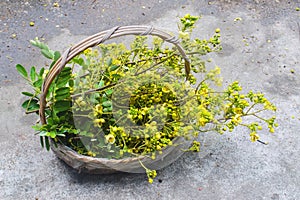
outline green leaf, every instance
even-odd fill
[[[113,71],[119,68],[121,66],[119,65],[112,65],[109,70],[112,71]]]
[[[50,116],[51,115],[51,111],[48,109],[46,109],[45,112],[46,116]]]
[[[37,46],[37,42],[34,40],[30,40],[30,42],[33,46]]]
[[[41,79],[39,79],[33,83],[33,86],[37,88],[41,88],[42,84],[43,84],[43,80]]]
[[[42,147],[43,149],[44,147],[44,139],[41,135],[40,138],[40,143]]]
[[[77,64],[81,66],[85,65],[84,64],[84,59],[79,57],[75,57],[77,58],[73,58],[72,61]]]
[[[54,54],[54,58],[53,56],[55,62],[56,61],[61,57],[61,55],[59,51],[55,51]]]
[[[101,80],[98,85],[99,87],[103,87],[104,86],[104,82],[105,81]]]
[[[61,100],[56,102],[55,103],[53,109],[56,113],[69,110],[71,105],[70,106],[70,101],[67,101]]]
[[[68,87],[64,87],[57,89],[55,92],[55,94],[59,96],[60,95],[69,94],[70,92],[70,88]]]
[[[74,85],[74,80],[69,80],[69,83],[68,83],[70,87],[73,87]]]
[[[69,82],[70,78],[70,76],[66,76],[64,77],[59,77],[56,82],[56,87],[59,88],[64,86]]]
[[[117,74],[112,74],[113,77],[117,79],[121,78],[121,75]]]
[[[108,89],[107,91],[106,89],[106,94],[109,95],[111,95],[113,93],[113,89]]]
[[[55,82],[56,83],[56,87],[59,88],[64,86],[68,83],[71,78],[72,69],[69,67],[67,67],[63,69],[58,76],[58,77]]]
[[[105,107],[111,107],[112,106],[112,102],[110,101],[105,101],[101,104]]]
[[[30,72],[30,78],[32,82],[34,82],[36,78],[36,70],[34,66],[32,66]]]
[[[47,120],[47,124],[50,125],[54,124],[54,122],[52,118],[48,118]]]
[[[48,93],[52,93],[54,91],[55,87],[55,83],[52,82],[50,86],[48,91],[50,92]]]
[[[42,77],[44,73],[45,69],[44,67],[42,68],[41,68],[39,72],[39,76]]]
[[[34,99],[28,99],[30,100],[25,100],[27,101],[23,102],[22,106],[25,110],[26,108],[26,111],[31,111],[39,109],[39,107],[38,100]]]
[[[63,68],[59,75],[62,76],[68,74],[68,75],[71,74],[72,70],[72,68],[68,67],[64,67],[66,68]]]
[[[46,148],[49,152],[50,149],[49,138],[47,137],[43,137],[45,138],[45,142]]]
[[[55,56],[51,53],[53,52],[51,52],[47,49],[43,49],[41,50],[42,56],[43,54],[46,58],[51,59],[55,58],[53,57]]]
[[[41,136],[47,136],[48,132],[44,131],[42,131],[38,134]]]
[[[27,92],[22,92],[23,95],[30,97],[35,97],[35,95],[31,93]]]
[[[56,132],[55,131],[51,131],[46,134],[52,138],[55,138],[56,136]]]
[[[16,67],[17,70],[19,74],[23,77],[27,79],[28,78],[28,74],[26,70],[21,64],[17,64]]]
[[[56,95],[55,98],[57,101],[66,100],[64,99],[69,99],[70,95],[70,93],[66,93],[64,94]]]
[[[54,61],[50,64],[49,69],[51,69],[53,67],[56,62],[57,61]]]
[[[42,131],[43,130],[43,126],[40,124],[35,124],[37,125],[33,125],[32,128],[37,131]]]
[[[87,58],[85,62],[82,67],[83,67],[84,70],[87,70],[88,68],[89,65],[90,67],[91,62],[89,58]]]
[[[95,93],[91,95],[89,99],[89,103],[90,102],[94,104],[97,104],[98,102],[99,94],[97,93]]]
[[[41,49],[49,50],[49,47],[44,43],[39,41],[37,37],[35,40],[30,40],[30,42],[32,45],[37,47]]]
[[[107,61],[107,65],[110,66],[112,65],[112,58],[109,58]]]
[[[51,128],[48,130],[55,130],[58,126],[58,124],[55,124],[49,127]]]

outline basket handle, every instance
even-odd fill
[[[68,48],[56,62],[51,69],[45,79],[43,83],[40,100],[40,106],[39,113],[40,119],[42,124],[46,124],[45,110],[46,104],[46,96],[48,92],[49,88],[51,84],[55,78],[61,71],[69,61],[83,51],[91,47],[95,46],[104,42],[107,40],[118,37],[128,35],[142,35],[140,36],[149,35],[157,36],[165,41],[170,43],[174,45],[178,50],[185,61],[185,69],[186,79],[188,79],[190,71],[190,62],[184,50],[180,44],[178,39],[174,36],[170,35],[170,34],[163,31],[155,28],[151,26],[118,26],[109,30],[103,31],[89,37],[83,40],[77,44],[72,47]]]

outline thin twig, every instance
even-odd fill
[[[262,144],[267,145],[269,143],[265,142],[261,141],[262,140],[258,140],[256,141]]]
[[[39,111],[39,109],[34,109],[36,110],[26,111],[25,110],[25,114],[31,114]],[[45,107],[45,109],[49,108],[50,107]]]
[[[207,79],[208,78],[204,79],[197,85],[197,86],[195,90],[195,95],[197,93],[199,89],[201,84],[205,82]]]
[[[245,113],[246,114],[248,114],[252,108],[257,104],[255,103],[251,105]]]
[[[92,89],[91,89],[82,93],[75,94],[71,96],[73,98],[84,95],[95,92],[99,92],[115,86],[116,84],[117,86],[117,83],[113,83],[111,84],[100,88]]]
[[[148,68],[138,73],[135,73],[136,77],[137,76],[146,72],[147,71],[148,71],[159,65],[163,63],[169,59],[173,56],[177,54],[173,53],[172,54],[159,62],[158,62],[154,64]]]

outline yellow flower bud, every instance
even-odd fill
[[[151,178],[149,178],[148,181],[151,185],[153,183],[153,179]]]

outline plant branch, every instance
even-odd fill
[[[251,109],[257,104],[255,103],[253,104],[252,104],[246,112],[247,115]]]
[[[70,96],[73,98],[77,97],[91,93],[96,92],[100,92],[115,86],[117,85],[117,83],[113,83],[111,84],[100,88],[92,89],[91,89],[87,91],[80,93],[72,95]]]
[[[159,62],[158,62],[154,64],[148,68],[140,72],[136,72],[135,75],[137,76],[146,72],[163,63],[169,59],[170,58],[174,56],[174,55],[178,55],[174,53],[176,52],[173,53],[169,56]],[[161,57],[159,58],[164,58],[162,57]]]

